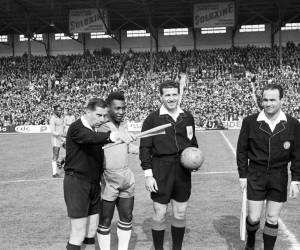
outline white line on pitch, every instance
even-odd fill
[[[290,231],[289,230],[282,220],[283,219],[279,219],[279,224],[280,228],[283,232],[285,236],[286,236],[288,241],[289,241],[291,246],[291,250],[299,250],[300,248],[300,244],[297,239],[295,235]],[[223,132],[224,131],[220,131],[220,133],[235,156],[236,156],[236,151],[235,149],[228,138],[227,137]]]
[[[14,180],[4,181],[0,181],[0,184],[6,184],[15,183],[30,182],[37,182],[50,181],[59,180],[63,180],[63,178],[47,178],[43,179],[24,179]]]
[[[222,130],[221,132],[220,130],[220,133],[231,150],[235,157],[236,157],[236,150],[235,149],[229,140],[225,135]]]
[[[300,248],[300,244],[297,239],[295,235],[290,231],[289,230],[285,224],[282,220],[282,219],[279,218],[279,229],[281,229],[287,237],[287,240],[290,242],[291,246],[291,250],[299,250]]]

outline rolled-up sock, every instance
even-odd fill
[[[263,231],[264,249],[265,250],[273,250],[274,248],[275,243],[277,238],[278,230],[278,224],[274,225],[270,224],[267,222],[266,221]]]
[[[172,219],[171,225],[172,243],[172,249],[175,250],[180,250],[182,249],[182,245],[185,232],[186,220],[184,219],[181,220],[174,217]]]
[[[128,248],[129,243],[131,235],[132,227],[132,223],[130,222],[125,222],[119,221],[118,224],[117,228],[118,244],[118,250],[127,250]]]
[[[97,231],[97,237],[100,249],[103,250],[110,250],[110,245],[111,239],[110,228],[107,228],[99,225]]]
[[[152,220],[152,235],[154,247],[155,250],[163,250],[164,238],[165,229],[166,227],[165,220],[162,221],[158,221]]]
[[[52,161],[52,173],[53,175],[57,174],[57,162],[56,161]]]

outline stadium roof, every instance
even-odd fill
[[[49,33],[68,32],[68,14],[70,9],[95,8],[107,8],[109,16],[109,25],[111,32],[119,30],[133,29],[160,28],[193,27],[193,4],[204,2],[219,2],[223,0],[128,0],[0,0],[1,7],[0,12],[0,34],[21,33],[25,34],[29,24],[32,33]],[[236,4],[237,13],[236,17],[237,25],[246,24],[271,23],[278,26],[281,14],[283,23],[290,22],[300,22],[300,0],[235,0]]]

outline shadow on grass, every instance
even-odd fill
[[[238,218],[234,216],[222,216],[222,217],[213,221],[213,224],[216,230],[220,235],[220,236],[226,240],[227,248],[225,249],[232,250],[240,250],[244,249],[244,243],[240,241],[239,228],[239,224],[240,222]]]

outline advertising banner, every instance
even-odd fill
[[[51,133],[50,126],[48,125],[23,125],[21,126],[16,126],[14,132],[23,133]]]
[[[108,25],[108,20],[107,11],[103,9],[98,9],[94,8],[92,9],[74,9],[69,11],[69,32],[72,33],[83,33],[102,32],[106,32],[106,28],[105,24]],[[105,25],[103,22],[104,19]]]
[[[15,132],[15,126],[0,126],[0,133],[8,133]]]
[[[194,5],[194,27],[197,28],[202,28],[206,27],[210,28],[215,27],[233,27],[235,24],[235,6],[234,2],[216,2],[214,3],[199,3]]]

